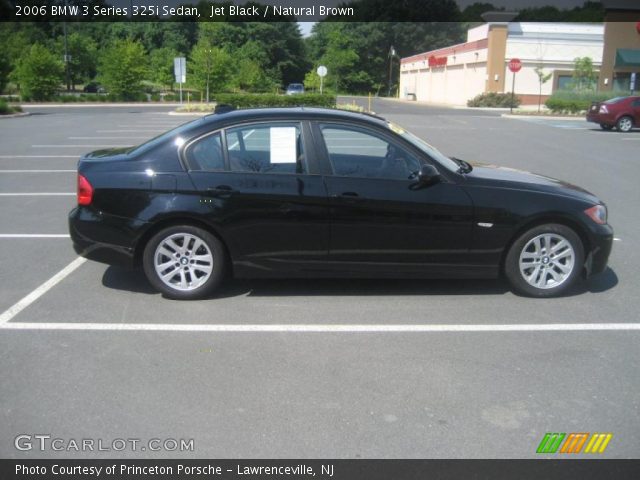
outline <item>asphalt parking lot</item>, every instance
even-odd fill
[[[152,290],[143,274],[76,259],[67,235],[66,216],[75,203],[75,166],[80,153],[104,147],[135,145],[191,118],[167,115],[168,107],[91,107],[27,108],[31,116],[0,120],[0,358],[0,458],[100,458],[127,457],[264,458],[532,458],[545,432],[610,432],[614,435],[603,457],[636,459],[640,450],[640,360],[639,285],[640,189],[640,129],[626,134],[604,131],[581,120],[505,118],[494,112],[432,107],[414,103],[377,100],[373,109],[417,134],[450,156],[534,171],[575,183],[597,194],[607,203],[616,238],[609,269],[560,299],[538,300],[514,296],[503,281],[419,281],[347,280],[230,282],[216,298],[194,302],[168,301]],[[18,451],[13,444],[19,434],[45,434],[65,439],[194,438],[194,451],[131,452]]]

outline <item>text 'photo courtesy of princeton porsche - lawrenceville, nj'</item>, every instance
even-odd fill
[[[630,0],[321,0],[0,0],[0,395],[0,480],[110,479],[331,480],[635,480],[640,478],[640,319],[640,214],[640,5]]]

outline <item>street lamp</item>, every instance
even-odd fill
[[[64,45],[64,62],[65,68],[66,90],[70,92],[70,80],[69,61],[70,59],[68,53],[67,29],[66,19],[63,23]],[[65,0],[65,19],[67,10],[66,9],[68,2],[69,1]]]
[[[393,58],[397,55],[394,47],[391,45],[389,52],[389,69],[388,90],[388,96],[391,97],[392,85],[392,74]]]

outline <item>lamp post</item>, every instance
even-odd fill
[[[209,101],[209,91],[210,71],[210,56],[212,51],[211,49],[207,49],[207,70],[206,91],[206,102],[208,105]]]
[[[397,56],[396,55],[396,52],[392,44],[389,51],[389,68],[388,89],[388,96],[391,97],[392,85],[392,75],[393,57]]]
[[[65,69],[66,91],[70,91],[70,81],[69,60],[68,50],[67,31],[67,26],[66,21],[63,21],[64,46],[64,61]],[[66,7],[69,1],[65,0],[65,16],[66,14]]]

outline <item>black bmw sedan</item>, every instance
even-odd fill
[[[225,111],[183,125],[137,147],[96,151],[81,157],[78,167],[78,205],[69,214],[70,233],[76,252],[88,258],[112,264],[142,267],[152,286],[170,298],[195,299],[212,294],[227,276],[244,278],[271,277],[494,278],[504,274],[516,292],[538,298],[561,294],[582,278],[605,270],[614,234],[607,222],[607,208],[598,198],[581,188],[543,176],[489,165],[475,165],[446,156],[411,133],[377,116],[326,109],[287,108]]]

